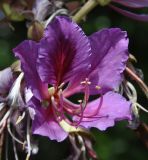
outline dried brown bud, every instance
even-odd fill
[[[28,31],[27,35],[28,33],[28,38],[36,41],[39,41],[43,36],[44,27],[43,26],[40,22],[36,21],[35,21],[29,26]]]

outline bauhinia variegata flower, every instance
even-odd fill
[[[92,127],[96,127],[100,130],[105,130],[109,127],[114,126],[115,121],[122,120],[131,120],[131,103],[119,94],[114,91],[121,84],[123,77],[123,72],[125,68],[128,57],[128,40],[126,32],[120,30],[119,28],[105,29],[95,33],[88,37],[84,33],[81,28],[67,17],[59,16],[54,19],[45,29],[44,36],[38,43],[30,40],[26,40],[20,44],[13,50],[15,54],[20,60],[22,69],[24,73],[25,81],[28,88],[32,90],[33,96],[29,102],[28,105],[35,110],[35,115],[32,125],[33,133],[49,137],[52,140],[63,141],[68,136],[69,132],[74,132],[79,131],[84,128],[88,129]],[[85,96],[76,103],[70,101],[70,97],[80,93]],[[98,95],[95,100],[90,99],[92,95]]]

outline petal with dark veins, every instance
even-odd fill
[[[79,26],[73,22],[67,17],[62,16],[55,18],[48,26],[45,31],[44,37],[39,44],[39,53],[37,67],[38,65],[38,72],[42,81],[57,86],[64,82],[66,83],[76,76],[77,76],[78,78],[81,73],[85,74],[88,72],[89,66],[89,61],[88,59],[91,53],[90,52],[90,46],[88,38],[85,35]]]

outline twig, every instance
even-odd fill
[[[85,6],[81,6],[83,7],[73,16],[73,20],[78,23],[83,19],[83,17],[87,15],[90,11],[96,7],[99,3],[97,0],[89,0],[83,5]]]
[[[126,67],[125,71],[127,72],[130,77],[138,83],[141,89],[142,89],[148,99],[148,88],[146,84],[141,80],[142,79],[138,77],[130,68]]]

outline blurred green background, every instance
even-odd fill
[[[127,18],[113,11],[107,7],[99,7],[99,6],[93,10],[88,16],[86,21],[80,24],[87,35],[88,35],[105,27],[119,27],[128,32],[128,35],[130,40],[129,47],[129,51],[137,58],[138,62],[134,65],[141,69],[144,74],[145,82],[148,82],[148,75],[147,71],[148,65],[148,23],[140,22],[135,21]],[[106,132],[101,132],[95,129],[91,129],[96,139],[96,143],[95,143],[94,147],[101,160],[148,160],[148,151],[145,147],[141,140],[137,138],[135,132],[129,129],[124,122],[120,122],[113,128],[109,128]],[[12,50],[16,45],[26,38],[26,27],[25,22],[20,22],[18,23],[12,23],[13,29],[4,24],[0,24],[0,69],[7,67],[15,60]],[[67,140],[61,143],[53,142],[48,140],[50,139],[41,137],[38,142],[40,147],[39,153],[37,156],[33,156],[34,160],[48,159],[53,160],[61,160],[65,158],[69,153],[69,144]],[[142,105],[146,107],[147,103],[146,104],[146,99],[142,93],[137,85],[139,93],[139,101]],[[142,112],[141,113],[141,119],[142,119],[148,122],[148,115]],[[145,12],[148,10],[142,10]]]

